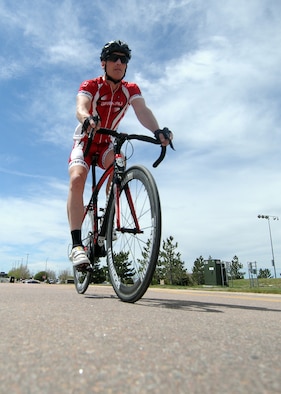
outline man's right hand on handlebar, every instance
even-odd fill
[[[171,148],[174,149],[172,142],[173,138],[173,134],[166,126],[165,128],[156,130],[154,133],[155,134],[155,138],[160,142],[162,146],[166,146],[171,145]]]
[[[90,115],[84,121],[82,128],[82,132],[88,134],[93,130],[96,131],[100,128],[101,124],[101,123],[100,119],[98,115],[94,116]]]

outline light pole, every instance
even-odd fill
[[[270,222],[270,218],[272,218],[274,220],[279,220],[279,217],[275,216],[267,215],[258,215],[258,218],[265,219],[267,219],[268,223],[270,239],[272,255],[272,264],[274,271],[274,276],[276,279],[276,271],[274,255],[273,246],[271,231]]]

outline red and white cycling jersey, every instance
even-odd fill
[[[78,95],[85,95],[91,99],[91,106],[90,113],[93,115],[98,115],[101,120],[101,127],[116,130],[121,120],[124,116],[131,103],[134,99],[142,97],[141,92],[137,84],[127,82],[122,80],[118,89],[114,93],[111,87],[102,76],[91,80],[87,80],[82,83],[79,88]],[[98,144],[111,141],[110,137],[96,133],[93,142]],[[78,135],[76,134],[73,139],[77,139]]]

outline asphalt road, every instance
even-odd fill
[[[0,284],[0,393],[53,393],[236,393],[281,393],[281,341],[280,328],[281,296],[176,290],[149,290],[137,304],[126,304],[117,299],[111,287],[91,286],[85,295],[78,295],[73,285]]]

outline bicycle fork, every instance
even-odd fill
[[[123,233],[139,234],[144,232],[140,229],[140,227],[134,204],[129,186],[126,183],[124,187],[124,192],[126,196],[126,198],[131,215],[133,226],[129,227],[122,226],[121,219],[121,209],[122,209],[121,205],[120,196],[121,187],[121,183],[119,180],[114,182],[114,190],[113,188],[115,205],[116,223],[116,231]]]

